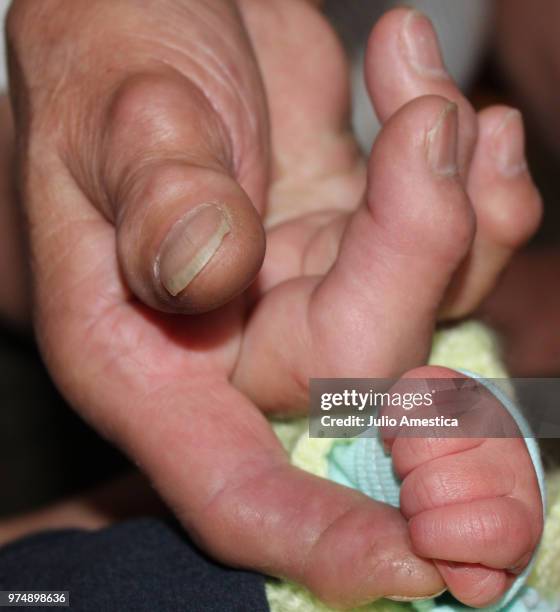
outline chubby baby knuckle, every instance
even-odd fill
[[[400,496],[401,504],[401,510],[406,517],[410,517],[422,511],[435,508],[445,503],[445,493],[443,489],[442,479],[439,473],[427,470],[417,469],[404,479],[401,488]]]
[[[417,438],[404,435],[398,436],[393,445],[392,452],[393,467],[398,475],[403,478],[410,472],[423,466],[435,459],[445,456],[450,453],[456,452],[456,440],[449,438],[427,437]]]
[[[410,470],[417,466],[418,458],[424,456],[423,450],[424,444],[424,439],[398,435],[393,445],[391,453],[394,470],[402,477],[406,476]]]
[[[429,511],[427,512],[422,512],[410,519],[408,524],[409,534],[410,537],[415,550],[422,550],[425,543],[431,543],[439,540],[442,535],[442,527],[440,521],[434,520]]]

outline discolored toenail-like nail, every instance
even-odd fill
[[[492,151],[498,171],[505,177],[513,177],[518,175],[527,170],[527,166],[525,156],[525,145],[523,123],[521,114],[517,109],[513,109],[506,113],[502,120],[495,130],[493,136],[493,142]]]
[[[401,34],[403,51],[407,61],[413,70],[421,76],[443,79],[449,79],[449,75],[445,69],[436,34],[431,22],[424,14],[412,9],[405,17]]]
[[[224,238],[230,231],[230,225],[225,211],[220,207],[214,204],[202,204],[189,212],[182,218],[174,224],[162,244],[159,255],[156,260],[155,273],[165,288],[172,296],[176,296],[188,286],[210,261],[219,248]]]
[[[448,103],[442,111],[436,121],[434,125],[428,132],[426,136],[427,154],[428,163],[432,171],[439,176],[454,176],[457,172],[457,130],[458,126],[457,113],[457,105],[453,103]]]

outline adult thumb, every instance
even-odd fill
[[[265,249],[264,233],[259,213],[239,181],[239,165],[229,131],[202,91],[186,78],[175,73],[137,75],[127,79],[117,90],[105,116],[105,135],[101,149],[100,177],[107,194],[106,203],[107,213],[115,222],[119,262],[128,286],[141,301],[157,309],[170,312],[195,313],[211,310],[231,300],[251,283],[261,266]],[[260,183],[249,176],[245,182],[250,186]]]

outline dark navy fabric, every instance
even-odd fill
[[[210,560],[191,543],[179,527],[161,520],[145,518],[126,522],[95,532],[76,530],[50,531],[31,536],[9,544],[0,549],[0,590],[66,590],[71,592],[70,610],[98,612],[181,612],[268,612],[263,576],[222,566]],[[12,610],[64,610],[69,608],[16,608]]]

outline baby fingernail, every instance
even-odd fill
[[[493,146],[492,150],[498,171],[505,177],[512,177],[524,172],[527,168],[525,156],[525,145],[523,123],[521,113],[515,109],[511,109],[504,117],[496,129],[493,136]]]
[[[442,111],[433,127],[428,132],[426,136],[428,162],[432,171],[439,176],[454,176],[457,172],[457,129],[458,125],[457,114],[457,106],[453,103],[448,103]]]
[[[439,78],[449,78],[444,65],[436,34],[431,21],[423,14],[415,10],[411,10],[405,18],[402,33],[402,39],[405,55],[408,62],[414,71],[423,76]]]
[[[230,232],[230,226],[223,210],[214,204],[203,204],[190,211],[181,219],[175,223],[163,242],[156,266],[156,272],[166,290],[174,297],[186,288],[211,260],[220,246],[224,238]]]

